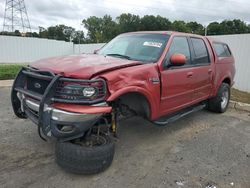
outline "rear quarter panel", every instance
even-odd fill
[[[235,71],[235,67],[234,58],[232,55],[231,57],[219,58],[221,57],[216,57],[215,66],[216,71],[215,78],[215,91],[214,95],[216,95],[218,90],[220,86],[223,81],[224,80],[228,78],[230,79],[230,85],[231,87],[234,83]]]
[[[233,53],[230,48],[230,45],[229,47],[231,54],[231,56],[229,57],[218,57],[213,47],[213,43],[219,42],[220,44],[220,41],[217,41],[210,37],[207,37],[210,47],[212,51],[214,62],[214,66],[215,72],[213,80],[213,88],[214,86],[213,92],[213,96],[217,96],[216,95],[221,84],[225,79],[229,79],[230,81],[230,86],[233,86],[234,82],[235,72],[236,72],[235,65],[235,60],[233,54]]]

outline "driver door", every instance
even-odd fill
[[[175,36],[172,41],[165,59],[164,65],[164,69],[161,73],[161,81],[162,85],[161,102],[160,106],[162,114],[160,115],[177,111],[180,109],[184,108],[192,103],[194,93],[193,86],[194,83],[193,74],[191,63],[191,56],[190,49],[187,37],[183,36]],[[187,60],[186,64],[181,66],[170,66],[170,60],[171,56],[176,53],[185,55]]]

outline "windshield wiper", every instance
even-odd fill
[[[114,53],[112,54],[106,54],[106,56],[111,56],[118,57],[130,60],[132,60],[132,58],[128,56],[120,54],[116,54]]]

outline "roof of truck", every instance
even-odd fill
[[[224,43],[219,40],[209,36],[205,36],[189,33],[180,32],[174,31],[136,31],[134,32],[129,32],[121,34],[121,35],[132,34],[144,34],[142,33],[149,34],[159,34],[174,35],[182,35],[195,37],[206,38],[212,43],[215,42]]]
[[[179,35],[193,36],[200,37],[205,37],[200,35],[189,33],[180,32],[174,31],[135,31],[137,32],[133,32],[123,33],[124,34],[144,34],[142,33],[151,34],[163,34],[174,35],[172,34]]]

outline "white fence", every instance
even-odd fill
[[[85,44],[75,45],[71,42],[67,42],[54,40],[34,38],[21,37],[9,36],[0,36],[0,63],[27,63],[38,60],[44,58],[56,56],[73,54],[88,53],[93,53],[97,49],[101,48],[105,43],[93,44]]]
[[[96,50],[101,48],[101,47],[105,45],[105,43],[98,43],[96,44],[82,44],[78,45],[80,44],[75,44],[74,47],[74,53],[78,54],[83,53],[92,53]]]
[[[250,42],[250,34],[240,34],[238,35],[230,35],[212,36],[212,38],[217,39],[219,40],[227,43],[231,49],[233,54],[235,58],[236,67],[235,88],[243,91],[247,91],[250,92]]]
[[[22,37],[4,36],[0,36],[0,63],[26,63],[34,61],[43,58],[62,55],[72,54],[74,53],[73,49],[73,43],[61,41],[52,40],[44,39]]]
[[[93,44],[88,44],[74,45],[73,43],[69,42],[60,41],[44,39],[3,36],[0,36],[0,63],[28,63],[40,59],[48,57],[64,55],[72,54],[89,53],[93,53],[97,49],[101,48],[105,43]],[[250,92],[250,59],[248,56],[250,52],[250,34],[241,34],[239,35],[231,35],[213,36],[213,38],[226,42],[230,47],[235,57],[236,63],[236,71],[235,85],[234,87],[240,90]]]

